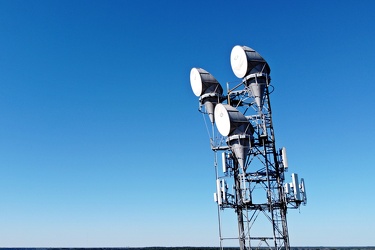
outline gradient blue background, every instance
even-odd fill
[[[197,112],[198,102],[190,88],[189,75],[191,67],[201,67],[209,71],[222,83],[238,80],[231,71],[229,56],[233,45],[246,45],[255,49],[268,61],[275,90],[271,97],[277,147],[287,146],[290,170],[305,178],[309,205],[287,213],[291,246],[374,246],[374,154],[375,31],[374,1],[120,1],[38,1],[0,0],[0,247],[104,247],[159,246],[218,246],[216,207],[212,194],[215,190],[213,158],[202,116]]]

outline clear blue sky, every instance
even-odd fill
[[[271,68],[272,84],[276,87],[271,97],[277,147],[287,146],[290,170],[305,178],[308,195],[308,206],[287,213],[291,246],[330,246],[375,245],[373,226],[375,222],[374,179],[375,97],[375,30],[374,1],[144,1],[38,1],[0,0],[0,247],[107,247],[148,246],[218,246],[216,207],[211,194],[216,191],[213,158],[202,116],[197,112],[198,102],[190,87],[189,76],[191,67],[203,67],[223,83],[237,79],[231,71],[229,56],[233,45],[246,45],[255,49],[266,59]]]

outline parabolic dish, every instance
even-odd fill
[[[203,87],[201,86],[203,85],[201,76],[199,70],[202,70],[197,68],[192,68],[190,74],[190,81],[192,89],[195,95],[199,97],[200,95],[201,97]]]
[[[260,54],[251,48],[246,46],[242,46],[236,45],[232,50],[230,58],[231,64],[232,69],[235,75],[239,78],[245,78],[248,74],[262,72],[268,74],[270,73],[270,67]]]
[[[245,116],[238,110],[234,107],[231,106],[227,104],[222,104],[220,103],[216,105],[214,112],[214,118],[216,122],[216,126],[219,132],[224,136],[229,136],[235,131],[240,134],[246,133],[248,126],[242,126],[245,124],[249,125],[249,122]],[[251,132],[253,132],[252,129]]]
[[[246,53],[243,47],[238,45],[232,49],[230,59],[232,69],[234,73],[238,78],[242,78],[246,76],[248,68],[248,62]]]
[[[214,115],[216,123],[216,126],[219,132],[224,136],[228,136],[231,130],[231,123],[228,111],[227,110],[228,107],[232,107],[231,106],[222,104],[217,104],[214,111]]]
[[[220,84],[215,78],[215,77],[205,70],[201,68],[192,68],[190,74],[190,81],[192,89],[195,95],[199,97],[200,96],[207,93],[211,93],[222,94],[223,90]]]

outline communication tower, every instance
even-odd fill
[[[210,137],[210,144],[214,154],[214,165],[216,173],[216,190],[214,198],[218,205],[218,211],[220,248],[222,249],[225,240],[239,240],[240,250],[245,250],[260,247],[267,247],[275,249],[290,249],[286,214],[288,208],[299,208],[301,204],[306,205],[307,199],[304,180],[298,178],[298,174],[291,173],[291,182],[285,182],[288,164],[285,146],[279,150],[276,147],[272,116],[270,97],[274,87],[270,84],[270,67],[260,54],[251,48],[237,45],[232,49],[230,57],[231,66],[234,74],[242,80],[232,86],[227,82],[227,93],[223,94],[223,87],[210,73],[201,68],[192,68],[190,74],[190,81],[193,92],[199,99],[199,111],[210,118],[207,122],[211,124]],[[234,210],[237,218],[238,236],[224,236],[224,226],[223,221],[226,217],[224,210]]]

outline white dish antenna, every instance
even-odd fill
[[[204,104],[206,111],[209,116],[211,123],[215,123],[214,116],[214,110],[215,106],[219,101],[220,96],[222,96],[223,90],[220,84],[210,73],[203,69],[199,68],[192,68],[190,74],[190,81],[192,89],[195,95],[200,97],[201,104]]]
[[[190,72],[190,81],[192,89],[195,95],[199,97],[207,93],[216,93],[221,95],[223,92],[223,90],[220,84],[215,78],[213,78],[215,77],[205,70],[201,68],[192,68]]]
[[[253,128],[245,116],[239,111],[235,108],[229,105],[225,104],[217,104],[214,111],[214,115],[218,131],[224,136],[228,136],[234,134],[253,134]]]
[[[242,46],[236,45],[231,52],[230,60],[232,69],[235,75],[239,78],[243,78],[249,74],[254,73],[263,72],[269,75],[270,71],[270,68],[265,60],[253,49],[246,46]]]
[[[225,104],[217,104],[215,108],[214,114],[214,118],[216,122],[216,126],[219,132],[224,136],[228,136],[227,144],[229,145],[231,150],[234,154],[240,166],[244,168],[246,160],[250,145],[251,136],[248,135],[253,135],[254,129],[245,116],[239,111],[235,108],[229,105]]]

